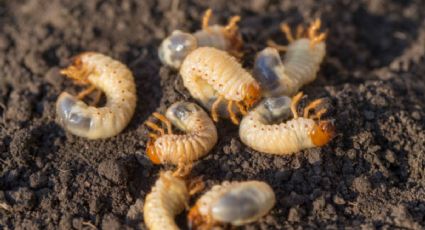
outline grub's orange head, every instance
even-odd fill
[[[243,100],[245,105],[248,107],[246,108],[251,108],[261,97],[261,90],[259,84],[258,85],[257,81],[246,86],[245,91],[245,96]]]
[[[320,147],[326,145],[335,135],[335,127],[332,121],[319,121],[318,123],[314,125],[313,129],[310,134],[310,137],[312,141],[315,146]]]
[[[153,164],[161,164],[161,161],[158,155],[159,151],[155,146],[154,141],[150,140],[149,141],[147,145],[146,151],[147,155]]]
[[[187,218],[188,224],[189,229],[196,229],[201,228],[202,225],[206,224],[205,221],[206,221],[199,211],[198,205],[195,204],[189,211]]]

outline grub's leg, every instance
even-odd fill
[[[204,30],[208,30],[209,26],[209,22],[210,18],[212,15],[212,11],[211,9],[207,9],[204,14],[203,18],[202,19],[202,29]]]
[[[232,49],[228,50],[228,53],[233,56],[239,60],[241,60],[244,54],[245,53],[241,52],[237,47],[236,49]]]
[[[272,40],[268,40],[267,43],[268,46],[274,48],[280,52],[286,52],[288,48],[287,47],[287,46],[280,45],[275,42]]]
[[[78,55],[74,60],[73,64],[64,69],[60,70],[60,73],[65,76],[72,79],[76,84],[83,85],[89,84],[88,77],[91,73],[87,68],[82,62],[80,57]]]
[[[240,102],[236,102],[236,104],[242,115],[245,116],[247,114],[247,110],[244,105]]]
[[[96,106],[99,102],[101,98],[102,93],[99,89],[98,91],[97,89],[95,98],[92,104],[90,105]]]
[[[212,119],[216,122],[218,122],[218,112],[217,114],[218,106],[219,106],[221,101],[223,100],[223,96],[219,96],[216,100],[212,105],[211,109],[211,113]]]
[[[325,40],[327,36],[327,33],[318,33],[319,28],[320,30],[321,25],[321,21],[320,19],[316,19],[315,21],[311,23],[310,27],[308,29],[308,38],[311,40],[310,45],[312,47],[316,44],[317,44]]]
[[[173,176],[183,178],[190,174],[191,170],[192,170],[193,164],[190,162],[188,162],[186,156],[181,156],[177,165],[177,168],[175,172],[173,172]]]
[[[172,125],[170,121],[163,115],[159,113],[155,112],[154,111],[153,116],[156,118],[165,123],[167,128],[167,132],[168,134],[172,134]]]
[[[323,108],[321,109],[314,114],[315,115],[310,116],[311,119],[315,119],[320,120],[322,115],[326,113],[327,111],[327,109]]]
[[[228,101],[227,109],[231,120],[233,124],[234,123],[236,125],[240,124],[239,123],[239,121],[236,115],[233,111],[233,101],[229,100],[231,101]]]
[[[289,43],[290,43],[294,41],[294,37],[293,37],[291,29],[290,29],[288,24],[286,23],[282,23],[280,29],[281,27],[281,30],[285,35]]]
[[[81,92],[77,95],[77,99],[81,100],[82,99],[91,93],[95,90],[96,90],[96,87],[93,85],[91,85],[91,86]]]
[[[202,182],[202,177],[197,177],[197,178],[190,181],[188,188],[189,188],[189,192],[190,196],[191,196],[201,191],[205,188],[205,185],[203,181]]]
[[[159,135],[158,135],[154,133],[148,133],[148,136],[153,140],[155,140],[159,138]]]
[[[315,47],[313,46],[325,40],[327,36],[327,33],[321,33],[321,34],[312,39],[310,43],[310,47]]]
[[[230,18],[228,23],[225,27],[224,29],[229,32],[233,32],[238,30],[238,28],[237,24],[240,20],[241,19],[240,16],[234,16]]]
[[[319,19],[317,19],[311,23],[308,29],[308,35],[311,40],[313,38],[316,37],[317,30],[319,29],[321,25],[321,20]]]
[[[295,95],[292,99],[291,104],[291,110],[294,118],[298,118],[297,107],[303,95],[302,91],[301,93],[300,91],[299,93]]]
[[[315,100],[308,105],[304,108],[303,117],[308,118],[309,116],[309,112],[313,109],[314,109],[318,106],[323,103],[323,99],[317,99]]]
[[[300,39],[304,34],[304,27],[302,25],[298,25],[297,27],[296,34],[296,39]]]
[[[165,134],[164,130],[154,123],[149,121],[147,121],[146,120],[145,125],[148,127],[156,131],[160,132],[161,135],[164,135]]]
[[[229,19],[228,24],[224,27],[223,32],[226,38],[230,41],[231,45],[230,49],[228,51],[231,55],[236,57],[240,59],[241,58],[243,57],[243,53],[241,50],[243,46],[243,42],[241,37],[238,31],[239,29],[237,24],[240,20],[240,16],[233,16],[233,17]]]
[[[161,162],[161,161],[158,155],[157,150],[155,147],[154,140],[149,140],[148,145],[147,143],[146,153],[148,157],[153,164],[160,164]]]

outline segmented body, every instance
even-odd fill
[[[197,31],[192,35],[196,38],[198,47],[211,47],[226,51],[236,50],[240,48],[241,47],[236,47],[234,46],[238,43],[234,41],[233,41],[231,37],[227,36],[223,31],[225,31],[225,27],[223,26],[217,25],[213,25],[205,29],[199,30]],[[239,34],[236,38],[240,38]]]
[[[209,26],[209,19],[212,13],[212,12],[209,8],[204,15],[201,29],[192,34],[178,30],[173,31],[171,35],[164,39],[159,48],[158,53],[160,59],[162,63],[177,69],[179,68],[182,62],[189,53],[200,47],[213,47],[230,53],[233,55],[240,56],[240,50],[243,44],[242,37],[238,29],[237,23],[241,18],[238,16],[234,16],[230,18],[229,22],[226,26],[216,25]]]
[[[309,117],[308,111],[304,113],[304,117],[298,117],[296,110],[296,105],[301,97],[300,96],[294,101],[284,95],[283,97],[267,98],[262,101],[242,119],[239,129],[239,135],[242,142],[248,146],[256,150],[261,152],[280,155],[293,153],[307,148],[323,146],[328,143],[334,134],[334,127],[332,122],[326,121],[321,121],[317,122]],[[323,101],[320,99],[312,103],[315,107]],[[321,114],[319,112],[319,119]]]
[[[199,101],[206,107],[210,109],[211,101],[214,101],[217,97],[222,96],[229,101],[242,102],[248,95],[247,88],[251,85],[257,86],[259,88],[257,83],[253,77],[246,71],[236,59],[225,52],[214,48],[207,47],[203,47],[195,50],[188,55],[181,66],[180,72],[185,86],[190,92],[193,97]]]
[[[285,55],[282,61],[277,50],[274,48],[268,47],[263,50],[257,55],[254,66],[254,76],[259,82],[263,90],[263,94],[266,96],[273,96],[286,95],[290,96],[298,92],[302,86],[311,82],[315,79],[321,63],[326,53],[325,44],[323,41],[312,46],[309,38],[302,38],[294,41],[289,44]]]
[[[302,117],[293,119],[283,123],[277,124],[270,124],[259,114],[254,110],[241,120],[239,132],[240,137],[243,143],[260,152],[275,154],[290,154],[307,148],[316,147],[312,141],[310,134],[315,125],[314,120]]]
[[[216,185],[198,199],[195,205],[191,210],[188,217],[190,223],[193,227],[201,229],[208,229],[213,225],[223,223],[228,223],[237,226],[242,225],[256,221],[260,218],[268,213],[275,204],[275,195],[272,189],[267,183],[259,181],[247,181],[245,182],[224,182],[220,185]]]
[[[156,182],[150,193],[146,196],[143,210],[144,220],[147,227],[152,230],[167,230],[180,229],[175,222],[174,217],[180,213],[188,206],[189,198],[189,192],[184,180],[174,176],[171,171],[161,172],[159,179]]]
[[[211,119],[205,111],[194,103],[182,102],[177,102],[167,109],[166,116],[171,122],[181,130],[185,134],[167,134],[163,135],[154,141],[154,150],[161,163],[166,163],[177,164],[182,161],[185,162],[192,162],[206,155],[214,146],[217,142],[218,137],[215,125]]]
[[[75,63],[69,68],[74,68],[74,73],[87,74],[87,81],[92,85],[104,92],[106,99],[106,105],[99,108],[92,106],[88,106],[87,104],[66,92],[63,92],[59,97],[56,104],[56,111],[59,123],[68,131],[78,136],[85,137],[90,139],[105,138],[117,135],[125,128],[134,114],[137,98],[135,85],[132,73],[124,64],[100,53],[88,52],[77,56]]]

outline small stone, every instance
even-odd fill
[[[273,162],[275,166],[275,167],[280,168],[284,167],[285,163],[285,159],[284,161],[281,157],[276,157],[273,161]]]
[[[249,162],[246,161],[242,163],[242,168],[245,169],[249,169],[250,167]]]
[[[236,154],[240,152],[241,147],[241,143],[237,140],[234,138],[232,138],[230,145],[230,152],[234,154]]]
[[[421,120],[421,116],[419,112],[418,111],[414,111],[414,113],[413,111],[411,115],[412,117],[412,118],[418,121]]]
[[[107,214],[109,215],[105,215],[102,221],[102,229],[114,230],[118,230],[121,229],[121,225],[117,217],[111,214]]]
[[[321,211],[320,210],[324,209],[324,208],[326,204],[326,202],[324,196],[321,196],[319,197],[313,201],[313,212],[317,213]]]
[[[301,218],[300,215],[300,214],[297,208],[293,207],[289,209],[288,220],[290,222],[299,222]]]
[[[338,205],[342,205],[346,203],[344,199],[338,195],[334,195],[333,199],[334,203]]]
[[[388,162],[393,163],[397,162],[396,161],[396,157],[394,152],[390,150],[387,150],[385,154],[385,158]]]
[[[320,163],[321,162],[321,158],[320,153],[319,151],[310,151],[310,153],[306,156],[308,156],[308,160],[310,164]]]
[[[78,217],[72,219],[72,225],[74,229],[83,229],[83,219],[81,218],[76,218]]]
[[[370,191],[371,189],[371,184],[367,178],[363,177],[358,177],[353,180],[352,186],[354,189],[356,191],[360,193],[366,193]]]
[[[126,218],[127,223],[132,224],[136,224],[141,222],[142,220],[142,214],[139,210],[143,210],[144,203],[143,199],[137,199],[135,203],[132,205],[130,207],[127,213]]]

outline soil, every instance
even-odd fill
[[[245,42],[243,64],[251,69],[255,53],[264,48],[266,40],[271,38],[280,43],[286,42],[279,30],[279,23],[285,21],[294,26],[320,17],[328,31],[327,54],[316,81],[302,89],[310,98],[327,97],[332,105],[331,117],[336,120],[338,136],[326,147],[305,150],[291,156],[273,156],[259,153],[243,145],[238,138],[238,128],[227,121],[218,122],[219,142],[210,154],[195,165],[193,176],[203,175],[207,188],[224,180],[238,180],[257,179],[267,181],[276,192],[277,202],[272,211],[258,222],[242,227],[242,229],[330,228],[392,228],[425,229],[425,2],[421,0],[403,1],[399,0],[289,1],[254,0],[244,1],[213,0],[177,1],[133,1],[17,0],[0,2],[0,229],[145,229],[141,212],[144,199],[157,177],[160,167],[152,165],[145,157],[146,131],[142,124],[153,111],[164,112],[167,106],[178,100],[192,100],[183,86],[177,72],[161,65],[157,56],[157,48],[162,39],[176,29],[194,31],[200,28],[200,19],[204,10],[211,7],[214,11],[213,21],[223,23],[233,14],[242,15],[240,26]],[[74,93],[81,90],[57,71],[70,63],[70,58],[82,51],[98,51],[125,62],[133,72],[137,83],[138,99],[136,114],[127,128],[116,137],[104,140],[91,141],[66,133],[55,121],[55,99],[64,90]],[[177,218],[178,223],[185,229],[185,213]]]

